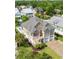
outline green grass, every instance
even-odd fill
[[[24,50],[27,51],[25,50],[32,51],[32,48],[30,47],[19,47],[17,48],[18,52],[20,50]]]
[[[52,59],[62,59],[62,57],[58,55],[58,54],[48,47],[45,48],[39,52],[40,54],[45,53],[46,53],[52,57]],[[22,50],[27,49],[25,50],[32,51],[32,47],[24,48],[23,48],[21,47],[17,49],[21,49],[22,48]]]
[[[30,47],[26,48],[30,51],[32,51],[32,48]]]
[[[45,52],[46,53],[51,56],[52,56],[53,59],[62,59],[62,57],[58,55],[58,54],[48,47],[47,47],[41,51],[39,52],[41,53]]]
[[[61,36],[57,38],[59,39],[57,40],[63,41],[63,37]]]

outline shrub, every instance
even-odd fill
[[[17,43],[17,47],[21,47],[21,46],[25,47],[29,47],[30,45],[28,43],[28,39],[24,37],[26,36],[20,33],[18,31],[15,36],[15,40]]]
[[[15,20],[15,26],[19,26],[19,24],[18,20]]]
[[[31,46],[29,45],[27,40],[26,42],[26,40],[28,39],[23,40],[20,44],[20,46],[27,47]]]
[[[58,37],[56,35],[55,39],[58,40]]]
[[[43,14],[36,13],[35,16],[40,17],[38,18],[45,19],[46,20],[50,18],[50,16],[46,15],[41,15]]]
[[[28,17],[23,15],[24,16],[21,16],[23,22],[27,21],[28,19]]]
[[[44,16],[42,15],[39,16],[41,17],[39,18],[44,19]]]
[[[15,17],[15,26],[19,26],[19,21],[18,23],[19,18],[17,17]]]
[[[15,32],[18,33],[19,32],[15,27]]]
[[[40,43],[42,44],[38,44],[34,47],[38,49],[42,49],[48,46],[44,43]]]
[[[46,20],[50,18],[50,16],[46,15],[44,15],[44,19]]]
[[[45,53],[43,53],[42,57],[43,55],[43,59],[52,59],[52,57]]]
[[[63,36],[56,33],[55,34],[55,39],[58,40],[63,41]]]
[[[35,16],[40,17],[40,14],[38,13],[36,13]]]

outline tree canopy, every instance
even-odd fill
[[[30,5],[34,7],[32,8],[41,7],[45,12],[46,10],[47,15],[52,16],[55,14],[55,13],[54,9],[58,9],[61,10],[60,14],[63,14],[63,1],[50,1],[46,0],[48,1],[17,1],[15,2],[15,6],[26,5],[24,6]]]
[[[18,32],[17,34],[16,32],[15,39],[17,43],[17,46],[20,47],[21,46],[25,47],[29,47],[30,46],[28,42],[28,41],[27,37],[26,39],[24,35]]]
[[[23,15],[24,16],[21,16],[22,21],[24,22],[28,20],[28,17]]]

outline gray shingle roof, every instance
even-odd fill
[[[22,22],[22,26],[28,30],[28,31],[33,32],[34,32],[35,28],[36,30],[35,26],[40,22],[42,24],[43,24],[44,29],[43,27],[44,31],[46,29],[46,25],[49,24],[48,28],[53,29],[55,28],[52,26],[54,23],[58,26],[63,27],[63,17],[55,16],[53,17],[49,20],[45,21],[40,20],[38,17],[32,17],[27,21],[23,23]]]
[[[42,22],[36,17],[31,17],[30,19],[22,24],[22,26],[31,32],[33,32],[35,28],[34,28],[36,25],[37,24],[40,22]]]
[[[63,27],[63,17],[61,16],[55,16],[53,17],[49,20],[47,22],[53,25],[60,26],[58,27]]]

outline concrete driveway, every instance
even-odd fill
[[[52,40],[54,41],[50,41],[48,44],[48,47],[52,49],[59,55],[62,57],[63,57],[63,43],[62,42],[57,40]]]

